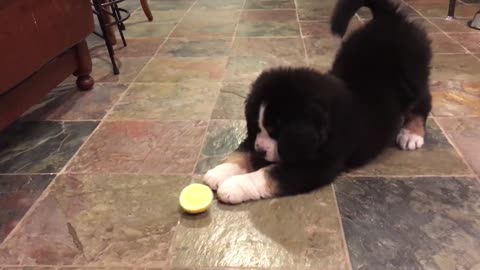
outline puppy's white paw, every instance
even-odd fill
[[[266,172],[262,169],[256,172],[248,174],[234,176],[229,178],[221,184],[217,192],[219,200],[226,203],[235,204],[251,200],[258,200],[264,198],[269,198],[274,196],[275,191],[271,182],[266,176],[267,176]]]
[[[413,133],[407,129],[404,128],[403,127],[397,136],[396,141],[400,148],[404,150],[414,150],[418,149],[422,147],[424,143],[424,138],[421,136]]]
[[[246,173],[246,171],[236,164],[232,163],[223,163],[210,170],[204,175],[203,179],[204,183],[208,185],[212,190],[216,190],[225,180],[233,176]]]

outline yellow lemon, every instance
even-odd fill
[[[183,189],[180,195],[179,201],[180,205],[184,210],[185,212],[193,214],[205,212],[211,204],[213,200],[213,193],[209,187],[202,184],[195,183],[189,185]]]

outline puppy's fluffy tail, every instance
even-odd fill
[[[331,32],[336,35],[343,37],[346,31],[348,26],[351,19],[355,14],[361,7],[367,7],[371,10],[374,19],[384,16],[396,16],[399,5],[398,3],[394,3],[393,0],[337,0],[337,3],[333,12],[331,19]]]

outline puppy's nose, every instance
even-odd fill
[[[254,146],[256,151],[260,151],[261,149],[260,145],[257,141]]]
[[[263,158],[266,156],[267,152],[262,150],[258,150],[256,151],[259,156]]]

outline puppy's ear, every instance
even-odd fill
[[[278,150],[281,161],[288,162],[295,162],[313,159],[317,153],[319,148],[323,142],[324,136],[317,130],[316,126],[311,123],[307,123],[296,123],[283,128],[278,139]]]

